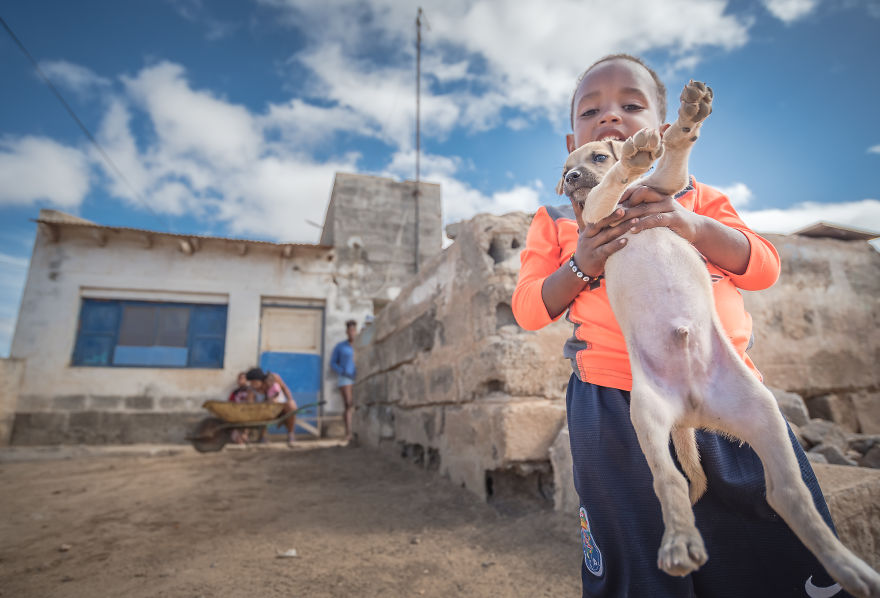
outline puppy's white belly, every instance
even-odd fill
[[[605,274],[610,303],[626,340],[635,378],[640,371],[665,387],[692,386],[707,375],[717,343],[712,341],[716,331],[716,319],[711,283],[705,264],[696,251],[689,243],[667,228],[652,228],[639,233],[627,235],[627,246],[607,259]],[[689,372],[685,381],[684,370]],[[682,333],[686,329],[686,340]]]

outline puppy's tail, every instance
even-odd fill
[[[684,428],[675,426],[670,434],[680,464],[690,482],[689,493],[691,504],[695,504],[707,489],[707,478],[701,465],[695,435],[695,430],[691,428]]]
[[[672,431],[671,436],[679,461],[690,482],[689,494],[691,502],[694,505],[705,492],[707,487],[707,479],[700,462],[700,457],[696,443],[695,432],[693,428],[683,428],[676,426]],[[696,387],[692,367],[694,355],[689,355],[694,349],[690,328],[686,325],[680,325],[674,329],[673,334],[675,341],[685,352],[686,376],[689,388],[689,395],[687,399],[695,409],[699,400],[699,392]]]

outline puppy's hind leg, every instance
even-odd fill
[[[689,498],[687,481],[674,465],[669,449],[670,433],[679,414],[673,402],[662,396],[649,385],[635,381],[631,396],[631,420],[653,476],[654,491],[660,502],[665,529],[658,555],[658,567],[670,575],[684,576],[700,567],[707,559],[704,543],[695,525],[695,521]]]
[[[735,400],[710,401],[704,404],[705,414],[712,420],[724,422],[724,430],[749,443],[761,460],[764,467],[767,501],[822,564],[830,575],[852,594],[861,597],[880,597],[880,575],[852,553],[836,538],[815,507],[812,496],[804,483],[783,419],[773,395],[751,375],[732,352],[720,362],[709,388],[708,397],[735,397]]]

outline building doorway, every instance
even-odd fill
[[[322,306],[283,304],[273,301],[264,301],[261,309],[259,365],[263,370],[277,373],[287,384],[298,406],[319,402],[322,396],[324,310]],[[297,414],[296,432],[320,437],[322,408],[317,405]],[[287,429],[275,426],[269,429],[269,434],[285,434]]]

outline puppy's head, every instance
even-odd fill
[[[591,142],[584,145],[572,152],[567,159],[563,168],[562,176],[556,188],[558,194],[568,196],[572,204],[580,228],[583,228],[582,215],[583,208],[591,190],[599,184],[605,175],[618,160],[623,142],[616,140],[609,140]]]

